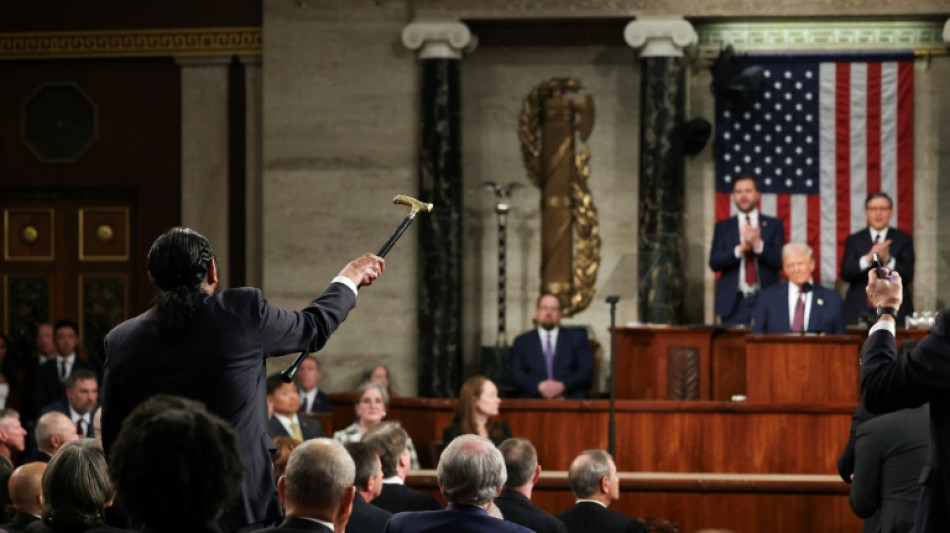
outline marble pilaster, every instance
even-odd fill
[[[669,324],[683,324],[686,282],[684,221],[684,157],[680,132],[683,121],[685,100],[685,65],[682,48],[696,43],[697,36],[688,22],[678,17],[649,17],[635,20],[626,27],[623,37],[630,46],[641,49],[641,121],[639,183],[639,241],[638,246],[639,320],[646,323]]]
[[[420,396],[451,397],[456,395],[463,374],[462,331],[462,235],[463,189],[461,168],[460,65],[463,50],[474,44],[474,38],[464,23],[450,22],[413,22],[404,29],[402,39],[405,46],[419,52],[421,78],[419,107],[418,198],[434,204],[434,212],[416,218],[419,229],[418,306],[419,341],[418,350],[418,392]]]
[[[228,226],[228,159],[229,155],[228,132],[228,93],[230,57],[178,58],[181,74],[181,181],[182,188],[181,223],[205,235],[212,244],[220,265],[229,265]],[[226,289],[229,285],[228,272],[225,268],[220,271],[221,286]]]
[[[238,59],[245,65],[245,166],[246,170],[245,219],[245,282],[247,286],[263,287],[263,214],[262,127],[262,62],[260,56],[243,56]]]

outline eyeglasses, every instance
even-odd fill
[[[884,212],[891,211],[892,207],[868,207],[867,206],[866,211],[873,212]]]

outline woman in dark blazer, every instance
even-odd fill
[[[496,385],[490,380],[483,376],[473,376],[465,381],[460,391],[452,423],[443,430],[443,446],[447,446],[452,440],[463,434],[473,434],[482,436],[491,440],[496,446],[505,440],[512,437],[511,430],[507,424],[497,419],[501,402]]]

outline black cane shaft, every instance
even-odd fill
[[[285,369],[280,374],[281,380],[285,383],[291,383],[300,366],[309,354],[309,350],[304,349],[297,357],[292,364]]]
[[[405,218],[396,229],[377,254],[380,257],[385,257],[395,243],[403,234],[411,223],[414,217],[411,215]]]

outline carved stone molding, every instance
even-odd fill
[[[710,52],[716,55],[722,46],[730,43],[738,50],[749,51],[872,50],[943,50],[949,40],[950,27],[933,20],[911,21],[845,21],[773,22],[717,22],[697,24],[700,54]]]
[[[465,24],[455,21],[419,21],[411,23],[405,27],[402,33],[402,43],[411,50],[419,50],[419,59],[461,59],[463,52],[470,53],[477,47],[477,39]]]
[[[198,28],[143,30],[9,33],[0,34],[0,60],[74,58],[113,57],[198,56],[223,55],[260,55],[262,51],[262,29],[258,27],[238,27],[234,28]]]
[[[628,23],[624,31],[624,38],[628,45],[634,48],[642,48],[640,57],[682,57],[684,48],[694,45],[698,42],[698,36],[690,23],[681,17],[641,17]]]

